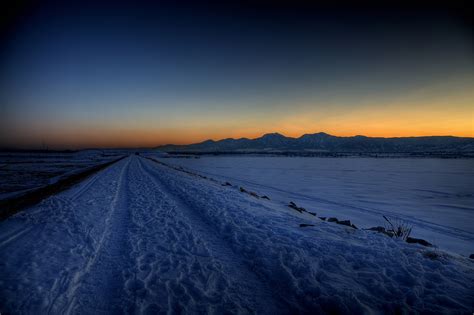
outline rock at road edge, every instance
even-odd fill
[[[409,237],[407,237],[406,242],[409,243],[414,243],[429,247],[433,246],[432,245],[432,244],[426,241],[427,240],[420,239]]]
[[[372,227],[368,229],[365,230],[375,231],[381,233],[385,232],[385,228],[381,226],[376,226],[378,227]]]
[[[350,220],[345,220],[341,221],[338,221],[335,223],[351,227],[355,229],[357,229],[357,227],[353,224],[352,224]]]

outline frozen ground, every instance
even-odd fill
[[[34,188],[47,185],[63,177],[86,168],[115,159],[124,154],[124,152],[116,150],[82,150],[84,151],[70,152],[0,152],[0,199],[2,199],[22,192]]]
[[[258,199],[216,182],[183,173],[138,156],[130,156],[91,177],[76,187],[45,200],[38,205],[0,223],[0,312],[16,314],[121,313],[257,313],[261,314],[300,313],[344,313],[349,314],[418,312],[447,314],[461,312],[470,314],[474,308],[474,264],[468,258],[399,241],[373,233],[322,221],[306,213],[301,214],[277,202]],[[315,225],[300,228],[301,222]]]
[[[342,219],[349,219],[361,227],[370,227],[385,224],[382,214],[396,219],[402,219],[413,226],[413,236],[423,238],[444,249],[467,255],[474,253],[474,159],[422,159],[328,158],[222,156],[216,157],[204,156],[199,159],[169,158],[162,161],[197,171],[202,174],[227,181],[268,196],[273,199],[287,205],[290,200],[322,216],[332,216]]]

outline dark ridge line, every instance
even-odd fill
[[[189,158],[193,157],[198,158],[201,156],[219,156],[223,155],[236,156],[265,156],[288,157],[299,157],[344,158],[358,157],[387,159],[394,158],[429,158],[452,159],[469,159],[474,158],[474,152],[437,152],[433,151],[427,152],[387,152],[369,151],[365,152],[359,151],[323,151],[319,152],[303,151],[220,151],[184,151],[162,150],[171,156],[165,158],[169,158],[178,156]]]
[[[125,158],[127,156],[123,156],[118,159],[91,167],[79,173],[74,174],[60,180],[55,183],[35,189],[22,195],[0,200],[0,222],[19,212],[38,203],[44,199],[67,189],[79,183],[95,173]]]

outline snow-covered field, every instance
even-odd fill
[[[69,152],[0,152],[0,199],[8,197],[27,190],[47,185],[63,177],[82,170],[89,167],[115,159],[124,154],[124,152],[119,150],[82,150],[84,151]]]
[[[413,226],[413,236],[423,238],[441,248],[466,255],[474,254],[474,159],[421,159],[399,158],[394,159],[358,158],[326,158],[239,156],[205,156],[198,159],[170,158],[161,160],[174,165],[179,165],[202,174],[226,181],[268,196],[273,200],[286,204],[292,201],[322,216],[349,219],[357,226],[366,228],[385,224],[383,215],[396,219],[401,219]]]
[[[27,314],[175,313],[252,313],[267,314],[326,313],[365,314],[421,312],[446,314],[463,312],[470,314],[474,309],[474,262],[468,258],[438,250],[410,244],[375,233],[323,221],[307,213],[299,213],[274,200],[257,199],[223,183],[180,172],[139,156],[130,156],[99,172],[73,188],[46,199],[39,204],[0,223],[0,313]],[[301,223],[314,225],[300,228]]]

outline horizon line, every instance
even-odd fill
[[[389,139],[412,138],[442,137],[463,138],[474,139],[474,137],[470,136],[442,135],[425,135],[403,136],[368,136],[360,134],[350,135],[338,135],[332,134],[322,131],[310,133],[303,133],[298,136],[288,136],[283,133],[275,131],[276,132],[271,132],[261,133],[260,136],[250,137],[240,137],[236,138],[232,137],[225,137],[216,139],[214,138],[207,138],[194,142],[181,144],[171,143],[148,145],[133,145],[129,146],[119,145],[105,145],[101,146],[87,145],[82,146],[80,145],[57,144],[47,145],[44,148],[44,143],[40,144],[22,145],[0,145],[0,151],[6,152],[18,150],[19,151],[68,151],[95,150],[102,149],[107,150],[146,149],[153,149],[168,146],[185,146],[202,143],[208,141],[216,142],[229,139],[236,140],[244,139],[253,140],[261,138],[266,135],[270,135],[275,134],[280,135],[286,138],[297,139],[306,135],[325,134],[333,137],[344,138],[363,137],[375,139]]]

